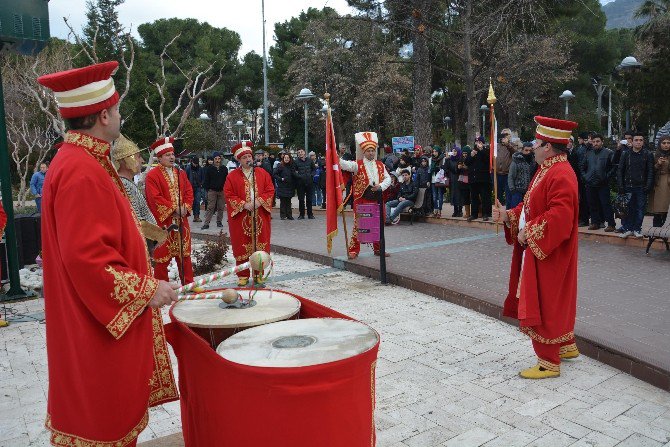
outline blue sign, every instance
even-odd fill
[[[414,136],[404,136],[400,137],[392,137],[392,146],[394,152],[398,152],[402,151],[406,149],[413,151],[414,147]]]

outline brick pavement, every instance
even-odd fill
[[[590,358],[582,357],[564,364],[560,378],[541,381],[526,381],[517,376],[517,371],[535,361],[528,339],[508,324],[442,300],[393,285],[384,286],[371,279],[303,260],[278,255],[271,285],[308,297],[369,324],[379,332],[382,340],[378,359],[376,423],[379,447],[488,446],[670,446],[670,394]],[[27,321],[0,330],[0,447],[47,446],[47,434],[43,427],[46,385],[46,357],[44,343],[44,325]],[[155,440],[151,446],[179,446],[180,418],[178,403],[171,403],[152,410],[149,427],[141,434],[141,441]],[[44,302],[40,299],[10,305],[19,311],[39,316]]]
[[[670,261],[670,254],[662,250],[653,250],[646,256],[642,248],[580,239],[578,281],[578,303],[576,335],[584,341],[580,345],[586,354],[641,378],[666,390],[670,390],[670,303],[668,299],[666,277]],[[386,227],[387,248],[393,255],[386,260],[390,281],[431,295],[449,300],[497,317],[507,292],[511,248],[505,244],[504,235],[496,236],[493,226],[477,227],[444,224],[416,223],[412,226],[404,222],[397,226]],[[325,240],[325,214],[316,213],[317,220],[280,221],[274,212],[272,242],[281,252],[324,263],[332,263],[327,254]],[[353,261],[346,260],[340,220],[340,234],[333,244],[335,265],[366,276],[378,276],[378,258],[372,256],[371,249],[363,247],[359,258]],[[192,228],[195,235],[217,233],[216,226],[202,232],[197,225]],[[349,217],[348,226],[350,231],[354,221]]]

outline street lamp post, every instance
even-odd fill
[[[304,149],[307,154],[308,150],[308,100],[316,97],[312,94],[311,90],[307,88],[303,88],[300,92],[296,97],[296,99],[303,101],[304,109],[304,124],[305,128],[304,133]]]
[[[452,120],[451,117],[447,116],[445,117],[444,118],[444,123],[447,131],[448,129],[449,131],[450,124]],[[448,137],[447,133],[445,131],[445,150],[447,146],[448,148],[449,143],[447,139]]]
[[[244,126],[244,125],[243,121],[239,120],[238,120],[235,125],[237,127],[238,131],[238,143],[241,143],[241,130]]]
[[[636,58],[632,56],[628,56],[623,59],[620,65],[616,66],[616,70],[621,72],[632,71],[639,69],[643,66]],[[630,100],[628,100],[626,111],[626,130],[630,130],[631,126],[631,119]],[[627,90],[627,97],[629,92]],[[627,88],[628,90],[628,83]]]
[[[481,133],[482,137],[485,133],[486,125],[486,114],[487,114],[489,110],[488,105],[484,104],[480,106],[480,110],[482,114],[482,122]]]
[[[569,90],[565,90],[559,97],[559,98],[564,100],[565,102],[565,117],[567,120],[569,113],[569,101],[575,98],[575,95]]]

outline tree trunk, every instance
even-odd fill
[[[467,0],[464,14],[462,27],[463,31],[463,52],[464,78],[463,76],[466,92],[466,104],[467,120],[466,124],[467,144],[473,144],[476,137],[476,133],[478,129],[479,107],[474,81],[472,61],[472,49],[471,45],[472,33],[472,29],[470,24],[472,12],[472,0]]]
[[[424,0],[413,0],[414,9],[412,22],[413,24],[412,36],[413,50],[412,58],[413,64],[413,123],[415,143],[424,146],[432,145],[431,100],[431,65],[429,57],[429,51],[426,38],[424,34],[426,32],[424,16],[428,12],[426,8],[428,2]]]

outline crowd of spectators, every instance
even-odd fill
[[[497,199],[508,208],[516,207],[523,199],[537,168],[531,142],[522,143],[508,128],[499,133],[495,176],[490,164],[490,146],[483,137],[478,137],[471,146],[453,146],[445,152],[440,146],[427,147],[415,146],[413,151],[394,152],[387,145],[382,160],[392,178],[392,186],[384,192],[388,224],[398,224],[400,213],[409,211],[428,216],[441,217],[444,203],[449,202],[453,206],[452,218],[491,220],[492,213],[493,185],[497,181]],[[656,147],[649,147],[642,133],[626,132],[619,144],[611,148],[605,147],[605,139],[593,131],[578,135],[577,144],[568,144],[568,158],[579,183],[579,225],[591,231],[619,232],[621,237],[642,237],[642,222],[645,214],[653,214],[653,226],[664,226],[670,201],[670,136],[660,137]],[[325,158],[298,148],[295,158],[287,151],[281,151],[276,156],[260,149],[255,154],[256,168],[265,169],[275,180],[276,196],[279,200],[280,219],[294,220],[291,199],[298,197],[298,219],[314,219],[313,207],[325,208]],[[206,211],[203,229],[208,228],[213,215],[217,213],[217,223],[220,227],[224,205],[222,189],[228,171],[236,167],[234,160],[225,164],[222,154],[214,153],[202,167],[195,155],[186,170],[194,190],[193,221],[200,222],[200,204],[202,200]],[[354,160],[346,145],[340,145],[338,152],[341,159]],[[346,185],[345,197],[349,197],[351,182]],[[353,205],[350,199],[344,206]]]

